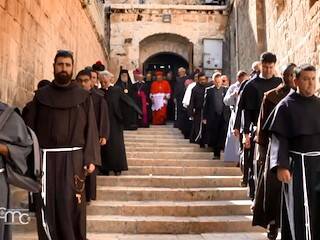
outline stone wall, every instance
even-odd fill
[[[279,60],[279,66],[284,65],[290,62],[293,62],[297,64],[310,63],[316,66],[318,70],[318,78],[320,78],[320,0],[266,0],[267,26],[266,30],[267,32],[267,45],[269,50],[277,53]]]
[[[278,72],[285,65],[290,62],[295,62],[296,64],[309,63],[314,64],[318,69],[318,77],[320,78],[320,0],[234,0],[230,13],[227,35],[230,51],[230,72],[234,78],[237,70],[242,69],[249,70],[252,62],[258,59],[259,54],[265,50],[275,52],[279,60],[277,66]]]
[[[85,5],[81,0],[57,0],[51,1],[29,0],[0,0],[0,17],[1,21],[0,28],[0,100],[7,103],[22,106],[32,98],[33,92],[38,81],[42,79],[52,79],[53,75],[52,63],[54,55],[58,49],[68,49],[74,52],[75,61],[75,71],[93,63],[99,59],[106,63],[107,55],[103,38],[104,33],[103,10],[102,5],[97,5],[97,1],[91,0],[91,5]]]
[[[134,7],[130,7],[130,5],[123,6],[120,4],[111,8],[110,25],[110,45],[111,49],[110,54],[110,63],[111,71],[117,75],[120,65],[130,70],[138,67],[142,67],[140,44],[152,36],[161,35],[163,36],[168,35],[167,41],[171,41],[172,52],[181,55],[180,52],[182,49],[181,44],[174,44],[171,36],[176,35],[176,41],[178,42],[182,39],[186,39],[184,44],[192,43],[194,47],[193,52],[193,60],[194,66],[198,66],[202,64],[202,57],[203,47],[202,42],[204,38],[224,38],[228,18],[226,12],[220,9],[216,10],[214,6],[196,6],[192,8],[188,8],[187,6],[177,7],[174,5],[165,5],[160,8],[149,6],[145,8],[141,5]],[[165,23],[162,18],[163,14],[171,14],[171,23]],[[164,48],[159,45],[158,51],[162,52]],[[151,50],[143,49],[144,52],[153,52]],[[149,44],[150,48],[155,48],[153,44]]]
[[[229,59],[230,66],[229,73],[234,81],[237,71],[241,69],[249,72],[251,68],[252,62],[259,60],[259,57],[262,52],[266,50],[266,41],[264,31],[265,27],[264,12],[264,3],[260,0],[234,0],[231,6],[226,39],[228,39],[228,49],[230,54]]]

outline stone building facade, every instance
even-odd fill
[[[230,72],[234,78],[237,69],[250,70],[251,63],[257,60],[262,52],[267,50],[276,53],[279,60],[277,66],[279,73],[281,67],[291,62],[298,64],[306,63],[310,63],[318,67],[318,78],[320,78],[320,0],[233,0],[230,6],[230,13],[228,23],[228,29],[226,36],[228,43],[229,55],[225,57],[230,64]]]
[[[226,10],[226,6],[188,5],[178,4],[161,4],[163,1],[158,0],[155,4],[135,4],[135,0],[132,4],[111,4],[107,14],[107,20],[109,17],[109,30],[110,34],[106,33],[110,38],[110,70],[117,75],[119,71],[120,66],[132,70],[138,67],[143,68],[147,60],[158,54],[165,53],[180,58],[189,64],[190,69],[202,65],[203,53],[203,39],[210,38],[224,39],[228,16]],[[184,3],[187,1],[173,1],[180,3]],[[197,1],[191,1],[192,3],[197,4]]]
[[[279,60],[279,65],[283,65],[292,62],[299,64],[306,63],[310,63],[316,66],[318,70],[318,78],[320,78],[320,0],[266,0],[265,7],[266,5],[266,27],[267,45],[268,49],[277,53]]]
[[[0,28],[0,100],[7,103],[22,106],[32,98],[34,89],[40,79],[52,79],[53,75],[52,63],[54,55],[58,49],[68,49],[74,52],[75,62],[75,71],[80,69],[99,60],[106,62],[108,57],[105,45],[104,34],[104,15],[103,6],[100,1],[92,0],[56,0],[52,1],[24,0],[0,0],[0,17],[1,21]]]

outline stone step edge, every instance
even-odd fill
[[[178,179],[178,180],[182,179],[191,180],[189,179],[202,180],[207,180],[226,179],[235,179],[237,180],[243,178],[240,176],[227,176],[229,175],[223,176],[160,176],[156,175],[158,176],[151,175],[153,176],[145,175],[132,175],[112,176],[104,176],[98,175],[97,178],[100,179],[113,179],[111,180],[118,179],[116,180],[121,179],[166,179],[164,180],[171,179]]]
[[[99,201],[94,201],[87,207],[106,207],[104,206],[111,207],[121,207],[125,206],[138,207],[173,207],[182,207],[186,206],[195,207],[210,206],[214,207],[235,206],[251,206],[252,202],[251,200],[232,200],[226,201],[228,200],[208,201],[154,201],[128,201],[124,202],[118,201],[109,201],[97,200]]]
[[[239,187],[215,187],[203,188],[205,187],[197,188],[168,188],[148,187],[122,187],[114,186],[116,187],[110,186],[99,186],[98,185],[97,190],[102,191],[109,191],[107,190],[116,191],[149,191],[166,192],[170,192],[189,191],[200,191],[198,192],[205,191],[247,191],[247,188]]]

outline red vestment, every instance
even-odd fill
[[[168,100],[170,97],[171,92],[171,88],[169,82],[165,80],[161,80],[160,82],[159,80],[152,83],[150,93],[150,97],[152,100],[152,107],[153,117],[152,124],[157,125],[161,125],[166,123],[167,115],[167,106]]]

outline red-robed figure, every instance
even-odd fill
[[[171,89],[169,82],[163,79],[163,73],[162,71],[158,71],[157,70],[156,75],[157,80],[156,81],[152,83],[150,93],[150,98],[152,102],[152,109],[153,117],[152,124],[155,125],[162,125],[166,123],[167,115],[167,108],[168,100],[170,99]]]

